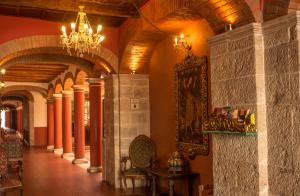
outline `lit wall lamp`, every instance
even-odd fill
[[[189,39],[189,36],[185,36],[182,32],[180,35],[181,36],[175,36],[174,41],[174,47],[177,49],[184,50],[185,52],[185,54],[186,58],[192,56],[192,47],[191,43]]]
[[[132,64],[129,68],[130,68],[131,72],[132,75],[136,74],[137,67],[136,64]]]
[[[234,28],[232,28],[232,24],[225,24],[225,31],[230,31]]]
[[[0,85],[0,89],[4,88],[5,87],[4,76],[5,72],[6,74],[6,70],[5,69],[1,69],[0,71],[1,75]]]

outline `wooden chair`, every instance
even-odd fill
[[[148,175],[147,174],[146,169],[149,168],[154,167],[156,161],[155,156],[156,158],[155,146],[154,142],[148,137],[144,135],[139,135],[132,141],[129,147],[129,157],[123,157],[121,160],[121,178],[124,184],[124,187],[122,183],[121,186],[126,192],[127,188],[127,184],[126,180],[129,179],[132,181],[133,193],[135,189],[135,180],[140,180],[145,179],[147,184],[151,182]],[[130,162],[129,167],[128,169],[128,162]]]
[[[23,145],[22,140],[18,138],[14,138],[14,140],[11,136],[11,138],[7,138],[1,142],[0,147],[6,154],[8,160],[8,164],[10,168],[14,168],[18,167],[20,163],[18,162],[23,162]]]
[[[7,192],[13,191],[15,190],[19,190],[21,196],[23,195],[23,191],[22,174],[22,162],[19,162],[18,172],[17,173],[8,171],[8,160],[5,151],[1,150],[0,151],[0,194],[5,196]]]

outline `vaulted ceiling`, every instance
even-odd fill
[[[132,17],[138,17],[138,13],[134,6],[134,4],[140,8],[147,0],[0,0],[0,15],[7,15],[37,18],[45,20],[53,21],[66,22],[72,22],[76,17],[78,10],[78,6],[81,5],[85,6],[84,10],[88,15],[90,22],[95,24],[100,23],[106,26],[113,26],[117,27],[121,25],[127,18]]]

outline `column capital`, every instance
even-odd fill
[[[54,100],[53,97],[48,97],[47,99],[47,103],[53,103]]]
[[[60,93],[56,93],[58,94],[53,94],[53,98],[56,99],[62,98],[62,94]]]
[[[89,85],[101,85],[102,83],[102,79],[100,78],[90,78],[88,79]]]
[[[73,93],[73,91],[62,91],[62,96],[65,97],[71,97]]]
[[[73,85],[74,92],[84,92],[85,90],[85,89],[84,85]]]

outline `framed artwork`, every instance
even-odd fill
[[[182,63],[175,65],[175,85],[176,107],[176,141],[178,150],[185,152],[192,160],[198,155],[208,155],[209,151],[209,136],[202,133],[202,123],[208,119],[208,94],[207,57],[188,56]]]

